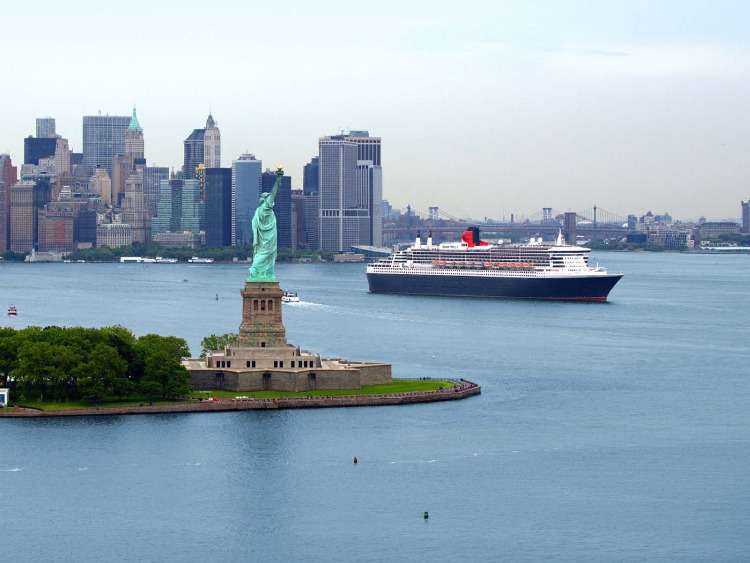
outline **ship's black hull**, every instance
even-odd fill
[[[367,273],[370,292],[377,293],[447,296],[453,296],[575,301],[606,301],[609,293],[622,276],[622,273],[603,276],[562,277],[556,278],[528,278],[424,275]]]

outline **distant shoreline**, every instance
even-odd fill
[[[352,395],[301,397],[255,398],[207,400],[194,400],[171,403],[114,406],[108,407],[89,407],[53,410],[42,410],[20,407],[8,407],[0,410],[0,418],[34,418],[72,416],[134,415],[176,413],[219,412],[254,410],[269,410],[311,408],[330,408],[403,405],[458,400],[481,394],[481,388],[478,384],[464,380],[454,380],[455,387],[431,391],[411,392],[375,395]]]

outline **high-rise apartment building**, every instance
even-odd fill
[[[147,211],[151,217],[156,216],[159,197],[159,190],[161,181],[169,179],[169,167],[145,167],[144,172],[144,180],[143,184],[144,200]]]
[[[9,247],[10,227],[10,204],[11,188],[17,181],[17,169],[12,163],[11,157],[6,154],[0,154],[0,253],[7,251]]]
[[[744,234],[750,234],[750,199],[747,201],[741,201],[741,232]]]
[[[292,203],[291,176],[283,175],[281,181],[274,203],[274,213],[276,217],[277,229],[277,248],[292,248]],[[262,192],[271,192],[276,179],[276,172],[267,169],[262,175],[261,182],[261,188]]]
[[[36,138],[56,138],[56,130],[55,119],[51,117],[46,117],[42,118],[36,118]]]
[[[125,134],[131,122],[131,116],[122,116],[96,115],[96,116],[83,116],[83,163],[93,169],[100,167],[105,168],[111,175],[114,155],[125,155]]]
[[[251,154],[244,154],[232,163],[232,246],[252,244],[252,235],[250,223],[257,207],[261,191],[262,161],[257,159]]]
[[[205,168],[205,223],[206,245],[210,247],[221,247],[230,246],[232,241],[232,168]]]
[[[206,168],[221,168],[221,140],[219,128],[211,114],[209,114],[204,132],[203,143],[204,158],[203,162]]]

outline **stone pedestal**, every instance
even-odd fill
[[[283,293],[278,282],[247,282],[241,293],[243,300],[243,310],[239,336],[240,347],[263,348],[287,347],[287,343],[282,318],[282,297]]]

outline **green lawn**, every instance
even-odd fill
[[[317,390],[296,392],[276,391],[224,391],[220,390],[206,391],[193,391],[192,398],[234,398],[240,396],[254,398],[263,398],[339,396],[386,394],[433,391],[452,387],[453,383],[447,380],[439,379],[422,380],[412,379],[394,379],[391,384],[373,385],[367,385],[359,389]],[[22,407],[46,411],[65,410],[96,407],[101,408],[108,408],[126,406],[136,406],[149,403],[147,399],[135,398],[135,399],[116,401],[107,401],[97,404],[93,404],[81,401],[60,402],[48,401],[23,401],[12,406]],[[181,401],[153,401],[153,405],[160,404],[177,403]]]
[[[283,391],[225,391],[221,390],[203,391],[194,391],[193,396],[197,398],[203,397],[232,398],[240,396],[254,398],[269,398],[323,396],[339,396],[385,394],[432,391],[453,387],[453,383],[447,380],[434,379],[428,380],[404,379],[394,379],[391,384],[367,385],[359,389],[316,390],[295,392]]]
[[[80,401],[68,401],[64,402],[46,401],[25,401],[12,405],[15,406],[46,411],[69,410],[83,408],[109,408],[113,407],[147,405],[150,401],[142,399],[129,399],[131,400],[111,401],[107,401],[96,404]],[[153,401],[153,404],[175,403],[180,401]]]

